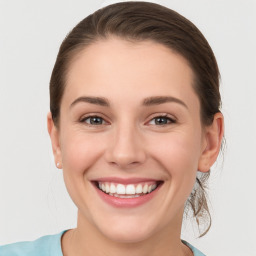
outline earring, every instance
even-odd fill
[[[61,168],[60,165],[60,163],[58,161],[56,165],[58,167],[56,168]]]

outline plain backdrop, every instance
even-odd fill
[[[35,239],[43,235],[56,233],[76,226],[76,209],[68,195],[63,182],[62,171],[57,169],[54,164],[46,124],[46,116],[49,109],[49,96],[48,89],[50,76],[60,44],[66,35],[79,21],[105,4],[111,3],[114,1],[90,1],[46,0],[42,1],[26,0],[0,0],[0,244]],[[256,101],[256,6],[255,1],[245,0],[170,0],[157,2],[177,11],[192,21],[202,32],[209,42],[217,58],[222,78],[221,89],[226,129],[225,133],[227,144],[224,160],[220,159],[213,170],[209,185],[213,223],[210,232],[204,237],[199,239],[196,232],[187,221],[183,232],[183,237],[208,255],[229,256],[256,256],[256,206],[255,202],[256,190]]]

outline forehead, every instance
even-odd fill
[[[137,98],[146,97],[150,97],[156,95],[169,95],[189,101],[198,100],[193,88],[194,75],[187,61],[180,55],[163,45],[152,41],[132,42],[117,38],[112,38],[104,40],[100,40],[85,48],[75,56],[70,65],[66,80],[66,87],[64,97],[70,101],[82,95],[102,96],[115,100],[122,95],[127,95],[123,98],[128,101],[128,95],[132,95],[133,101]]]

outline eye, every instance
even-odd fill
[[[89,125],[102,125],[106,124],[106,121],[102,118],[98,116],[88,116],[90,117],[86,117],[81,120],[81,122],[83,122]]]
[[[172,123],[176,123],[177,122],[173,119],[167,116],[159,116],[155,117],[149,121],[149,125],[156,125],[160,126],[167,125]]]

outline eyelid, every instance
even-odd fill
[[[110,122],[105,119],[108,119],[101,114],[99,113],[91,113],[89,114],[83,115],[79,120],[80,123],[84,123],[89,126],[96,126],[98,125],[94,125],[86,123],[85,120],[89,118],[96,117],[100,118],[102,119],[104,123],[97,126],[100,126],[110,124]]]
[[[165,124],[161,125],[157,125],[160,126],[162,126],[169,125],[177,123],[177,119],[171,115],[170,115],[166,113],[156,113],[156,115],[155,113],[153,117],[152,115],[146,123],[146,124],[153,125],[148,123],[152,122],[151,121],[155,119],[160,117],[161,118],[166,118],[170,120],[170,123]]]
[[[154,125],[156,126],[162,126],[169,125],[177,123],[177,118],[172,115],[165,113],[154,113],[156,114],[152,114],[148,119],[145,124],[148,125],[153,125],[148,123],[155,119],[160,117],[161,118],[166,118],[170,120],[170,122],[166,124],[158,125]],[[96,126],[98,125],[94,125],[86,123],[85,120],[92,117],[97,117],[102,119],[104,123],[97,126],[109,125],[111,123],[106,119],[109,119],[100,113],[90,113],[82,116],[79,120],[80,123],[84,123],[89,126]]]

